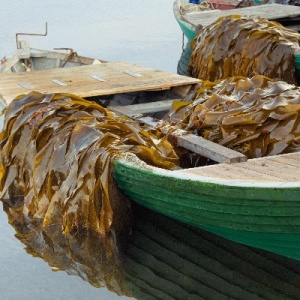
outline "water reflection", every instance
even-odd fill
[[[101,287],[106,286],[118,294],[125,294],[121,285],[121,281],[122,273],[118,261],[103,252],[103,243],[99,235],[92,235],[92,234],[81,236],[77,235],[76,237],[63,234],[60,222],[47,226],[43,226],[43,219],[31,219],[23,214],[16,202],[12,208],[12,203],[4,202],[2,207],[8,216],[9,223],[13,226],[16,231],[16,236],[26,247],[26,252],[32,256],[42,258],[54,271],[59,270],[65,271],[69,274],[79,276],[84,280],[96,287]]]
[[[61,229],[54,226],[47,228],[43,227],[40,222],[30,222],[9,205],[4,203],[4,209],[8,216],[9,221],[16,231],[16,237],[26,245],[26,251],[33,256],[40,257],[54,269],[63,270],[69,274],[77,275],[94,286],[99,287],[105,286],[110,290],[119,295],[125,295],[139,299],[299,299],[300,291],[300,262],[288,259],[262,251],[236,244],[200,230],[180,224],[161,215],[134,205],[134,223],[132,233],[128,240],[119,240],[119,259],[113,263],[101,252],[101,243],[96,236],[84,239],[68,238],[61,234]]]

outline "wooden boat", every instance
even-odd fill
[[[263,249],[292,258],[300,260],[300,237],[299,233],[300,213],[298,201],[300,197],[300,184],[297,164],[300,154],[292,154],[246,161],[245,157],[241,154],[195,136],[182,134],[177,137],[177,144],[219,162],[221,164],[183,170],[169,171],[149,166],[133,155],[126,154],[114,162],[114,176],[120,188],[133,200],[145,206],[188,224],[196,226],[237,242]],[[125,94],[132,93],[137,97],[142,93],[137,103],[129,106],[113,106],[112,109],[132,117],[145,113],[155,113],[168,110],[173,100],[188,93],[199,80],[124,63],[104,63],[100,64],[50,70],[31,72],[0,74],[2,85],[0,93],[5,103],[10,103],[16,96],[33,90],[48,93],[65,93],[72,92],[84,98],[102,97],[101,101],[106,101],[118,97],[122,99]],[[160,100],[152,103],[143,104],[149,92],[152,100]],[[141,122],[156,125],[151,118],[140,118]]]
[[[267,4],[257,5],[253,2],[251,7],[240,7],[243,5],[250,5],[249,2],[238,1],[234,0],[220,1],[219,2],[227,5],[227,7],[216,5],[216,0],[206,1],[205,4],[189,4],[189,0],[175,0],[173,6],[174,15],[185,37],[190,41],[194,38],[198,27],[201,26],[206,26],[212,23],[222,16],[226,16],[234,14],[249,16],[260,16],[269,20],[278,21],[287,27],[296,29],[298,28],[297,23],[299,21],[300,11],[300,7],[296,6],[276,4]],[[220,9],[214,9],[218,7]]]
[[[263,249],[295,259],[300,260],[300,212],[299,208],[300,190],[299,171],[297,165],[300,154],[291,154],[246,161],[246,157],[241,154],[193,135],[182,133],[176,137],[178,145],[200,154],[220,163],[221,164],[190,169],[169,171],[150,166],[132,154],[125,154],[114,162],[113,174],[120,188],[133,200],[147,207],[183,222],[206,230],[237,242]],[[62,68],[33,72],[0,74],[3,85],[0,90],[3,99],[7,104],[16,96],[33,90],[45,93],[66,93],[71,92],[86,98],[103,96],[105,102],[111,96],[121,95],[134,92],[148,92],[166,96],[165,90],[170,91],[170,95],[162,101],[146,104],[135,104],[128,106],[112,106],[113,110],[132,117],[145,113],[155,113],[167,110],[175,98],[188,93],[199,80],[123,63],[105,63],[101,64],[74,67],[72,71]],[[155,125],[152,119],[140,118],[141,122]],[[141,101],[145,102],[145,94]]]
[[[219,164],[179,170],[166,170],[151,166],[142,161],[132,154],[125,154],[119,159],[115,161],[113,173],[118,185],[129,198],[144,206],[180,221],[203,229],[236,242],[266,250],[295,259],[300,260],[300,195],[299,166],[300,153],[287,154],[247,160],[242,154],[213,143],[191,134],[180,134],[176,136],[178,145],[182,146],[220,163]],[[145,111],[145,104],[143,110],[139,111],[140,105],[127,107],[116,107],[112,109],[126,115],[131,116]],[[151,120],[144,117],[141,122],[151,124]],[[154,104],[151,111],[155,110]]]

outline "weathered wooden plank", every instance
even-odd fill
[[[293,168],[293,166],[285,165],[275,162],[277,161],[265,160],[257,160],[253,159],[246,164],[242,164],[242,165],[237,167],[244,168],[247,170],[252,170],[259,173],[261,178],[265,176],[263,175],[267,175],[277,177],[287,181],[298,181],[300,173],[297,169],[298,168]]]
[[[206,26],[216,21],[219,17],[231,15],[234,13],[236,15],[242,15],[254,17],[261,16],[259,17],[265,18],[269,20],[275,20],[283,18],[291,18],[296,17],[300,15],[300,7],[295,6],[291,5],[271,4],[265,4],[261,5],[249,7],[239,8],[232,10],[214,10],[201,12],[197,12],[189,14],[184,15],[183,18],[186,21],[196,27],[199,25]]]
[[[255,182],[264,181],[284,181],[284,179],[279,177],[266,174],[262,174],[254,170],[249,170],[246,168],[241,168],[240,165],[245,163],[239,163],[237,164],[222,164],[206,166],[180,170],[179,172],[188,175],[208,177],[215,178],[223,180],[242,180]]]
[[[173,87],[196,84],[201,81],[197,79],[186,77],[171,73],[152,69],[126,63],[118,62],[120,63],[105,63],[93,65],[68,68],[53,69],[30,72],[7,74],[0,74],[0,93],[8,104],[13,99],[20,94],[28,93],[32,90],[38,91],[44,93],[72,93],[82,97],[87,97],[140,91],[159,90],[169,89]],[[18,84],[20,81],[33,88],[30,90],[25,90]],[[60,86],[54,83],[53,80],[58,80],[68,85]],[[105,81],[95,80],[95,76],[105,79]],[[142,75],[137,77],[136,74]]]
[[[190,134],[182,130],[170,133],[175,139],[177,145],[184,148],[208,158],[221,163],[227,163],[242,162],[247,160],[246,156],[240,153],[200,137],[193,134]],[[143,117],[137,116],[134,112],[134,108],[138,107],[139,111],[143,111],[141,107],[145,104],[138,104],[140,105],[122,106],[114,107],[110,107],[111,110],[129,117],[134,118],[140,122],[152,127],[156,127],[159,123],[154,120],[150,117]],[[151,112],[160,111],[159,105],[158,104],[155,110],[155,104],[158,102],[154,102],[151,106]],[[163,127],[159,129],[165,134],[168,134],[168,128]],[[145,112],[150,105],[151,104],[147,104]]]
[[[18,49],[12,57],[6,62],[2,65],[0,67],[1,72],[8,72],[13,66],[15,64],[19,61],[19,56],[23,51],[22,49]]]
[[[177,171],[189,175],[198,175],[208,177],[223,179],[237,179],[249,181],[265,181],[292,182],[299,181],[300,175],[299,160],[300,162],[300,153],[295,153],[291,154],[286,154],[248,160],[248,161],[235,164],[222,164],[188,169]]]
[[[271,160],[275,160],[284,164],[290,164],[295,166],[299,166],[300,164],[300,153],[298,152],[294,153],[292,153],[281,155],[277,155],[266,157],[266,159]]]
[[[236,151],[227,148],[198,136],[191,134],[181,135],[177,136],[175,134],[177,141],[177,145],[199,154],[203,156],[211,159],[214,161],[221,163],[227,163],[229,164],[234,163],[243,162],[247,160],[246,156]]]

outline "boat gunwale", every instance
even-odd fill
[[[117,158],[117,161],[120,163],[145,172],[150,172],[159,176],[168,177],[172,177],[179,180],[201,182],[209,184],[213,184],[217,186],[225,186],[238,188],[243,187],[267,189],[300,189],[300,181],[283,181],[277,180],[271,181],[267,180],[263,181],[259,180],[256,181],[252,180],[243,180],[239,179],[235,180],[231,179],[224,179],[213,177],[207,177],[190,173],[186,174],[179,172],[182,170],[170,170],[164,169],[150,165],[146,163],[141,160],[135,155],[131,153],[124,153]],[[183,170],[197,170],[197,168],[206,168],[208,172],[210,167],[214,167],[215,165],[209,166],[204,166],[187,169]],[[265,158],[256,158],[252,159],[247,160],[249,161],[256,160],[262,160]],[[290,155],[288,154],[281,154],[276,156],[286,155]],[[225,163],[224,165],[229,165]]]
[[[196,26],[190,22],[184,16],[181,12],[180,10],[181,0],[175,0],[173,4],[173,11],[175,18],[182,30],[184,34],[188,39],[190,42],[195,36],[196,30]],[[188,3],[186,0],[183,1],[185,1]]]

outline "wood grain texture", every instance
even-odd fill
[[[20,73],[0,74],[0,94],[8,104],[16,97],[21,94],[26,94],[33,90],[43,93],[71,93],[83,97],[117,94],[137,91],[158,90],[166,90],[174,87],[195,84],[200,81],[197,79],[186,77],[171,73],[143,67],[136,65],[120,62],[114,63],[107,63],[69,68],[62,68]],[[52,81],[58,80],[68,85],[62,86]],[[26,84],[30,89],[23,88],[19,83]],[[103,79],[104,81],[97,80],[91,76],[96,76]]]
[[[183,170],[177,171],[180,173],[210,177],[221,179],[243,180],[248,181],[255,181],[259,182],[264,181],[280,181],[284,182],[288,181],[292,182],[296,182],[300,181],[300,170],[299,166],[300,160],[300,153],[293,153],[289,154],[286,154],[248,160],[247,162],[243,162],[236,164],[222,164]]]

